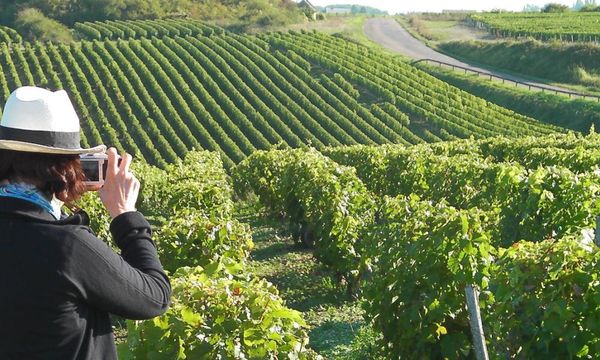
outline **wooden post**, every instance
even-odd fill
[[[482,323],[478,300],[479,292],[471,285],[467,285],[465,289],[470,325],[476,357],[477,360],[489,360]]]

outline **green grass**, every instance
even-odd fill
[[[405,16],[400,16],[395,19],[412,35],[433,49],[447,55],[485,69],[519,77],[526,81],[531,81],[551,85],[578,92],[593,95],[600,95],[600,88],[597,84],[600,75],[595,75],[599,70],[594,67],[580,67],[580,71],[575,74],[566,70],[577,59],[585,59],[591,64],[596,64],[597,55],[591,55],[598,46],[586,44],[563,44],[553,43],[543,45],[539,42],[528,42],[539,45],[527,47],[527,42],[492,40],[493,36],[481,31],[463,26],[460,20],[421,20],[419,28],[411,25]],[[496,53],[489,55],[479,55],[481,48],[497,48]],[[509,55],[507,50],[502,50],[516,44],[525,48]],[[537,49],[545,47],[545,52],[538,55],[531,55]],[[568,50],[569,47],[576,48],[571,55]],[[461,51],[455,50],[462,47]]]
[[[359,302],[351,300],[346,294],[345,287],[338,284],[333,274],[314,258],[312,251],[294,241],[286,226],[279,222],[267,219],[254,210],[246,211],[241,215],[241,220],[250,223],[253,229],[253,239],[256,244],[249,261],[249,270],[258,276],[263,277],[278,287],[281,296],[289,307],[301,311],[310,328],[309,334],[310,340],[309,347],[327,359],[343,359],[356,358],[354,342],[364,323]]]
[[[592,125],[597,129],[600,125],[600,103],[591,100],[571,99],[565,96],[518,88],[495,81],[490,81],[485,78],[470,74],[466,75],[462,73],[421,63],[418,67],[443,81],[460,88],[472,94],[514,111],[543,121],[570,129],[587,133]]]
[[[598,56],[600,56],[600,46],[588,44],[569,44],[556,42],[546,43],[535,41],[505,41],[499,42],[461,41],[452,41],[439,44],[438,49],[452,56],[471,62],[476,62],[488,68],[494,68],[504,72],[514,73],[524,76],[548,79],[544,82],[553,83],[562,87],[576,88],[578,91],[600,93],[600,66],[598,62]]]

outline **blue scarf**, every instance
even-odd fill
[[[21,183],[0,184],[0,197],[5,197],[21,199],[37,205],[41,207],[49,213],[56,219],[59,220],[61,216],[61,204],[57,201],[49,201],[39,189],[32,185]]]

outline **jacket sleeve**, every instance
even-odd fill
[[[111,222],[110,229],[116,244],[121,250],[121,257],[117,254],[106,244],[88,231],[74,246],[73,267],[72,276],[79,291],[90,305],[103,310],[126,318],[138,320],[151,318],[161,315],[168,309],[171,293],[171,286],[168,278],[163,269],[158,257],[155,245],[151,238],[151,227],[140,212],[128,212],[118,216]]]

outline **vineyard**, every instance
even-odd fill
[[[480,304],[488,348],[493,358],[597,358],[600,353],[600,328],[596,320],[600,312],[599,248],[593,243],[593,230],[599,209],[600,179],[597,168],[599,137],[595,134],[587,137],[567,136],[550,136],[546,139],[529,138],[517,141],[508,139],[473,140],[407,147],[395,146],[363,146],[328,149],[324,155],[314,150],[277,150],[254,153],[234,170],[235,187],[241,194],[254,193],[274,216],[284,216],[291,226],[298,228],[298,240],[314,246],[316,258],[335,270],[351,292],[362,296],[366,320],[381,336],[379,346],[385,358],[468,358],[474,355],[463,289],[472,283],[482,290]]]
[[[146,21],[83,23],[76,24],[76,31],[90,38],[113,39],[76,42],[70,45],[46,43],[0,44],[0,103],[5,100],[11,89],[28,84],[68,90],[82,121],[82,145],[101,143],[116,146],[161,167],[182,157],[193,148],[219,152],[228,170],[255,151],[283,145],[296,148],[308,143],[319,150],[327,146],[394,143],[407,145],[468,137],[481,138],[498,135],[514,136],[546,134],[562,130],[489,103],[451,86],[395,58],[336,37],[317,33],[274,33],[257,36],[239,35],[193,22],[164,20],[155,22]]]
[[[118,346],[122,359],[227,358],[318,358],[310,348],[309,330],[300,312],[287,308],[276,288],[247,269],[248,255],[253,246],[248,226],[234,219],[234,198],[256,197],[269,215],[288,224],[298,242],[313,249],[315,258],[336,273],[335,277],[364,308],[365,323],[379,336],[372,345],[373,357],[471,358],[473,351],[463,289],[469,284],[481,288],[480,305],[487,344],[492,359],[520,357],[560,359],[571,358],[597,359],[600,352],[600,279],[598,273],[600,248],[593,243],[595,221],[600,207],[600,175],[597,170],[600,136],[568,134],[542,138],[465,140],[407,147],[398,145],[338,147],[334,148],[257,151],[234,168],[230,179],[216,153],[190,152],[184,160],[168,165],[165,170],[139,163],[135,170],[144,184],[139,208],[151,219],[161,260],[171,275],[174,289],[173,304],[165,315],[146,321],[127,321],[127,339]],[[107,239],[109,220],[96,197],[85,198],[84,207],[93,214],[95,232]]]
[[[552,40],[557,40],[573,42],[581,41],[598,43],[600,40],[600,13],[596,12],[568,12],[564,13],[493,13],[471,14],[468,19],[468,23],[479,28],[487,29],[491,33],[499,37],[506,37],[521,38],[532,37],[536,39],[545,41]]]
[[[133,170],[143,185],[137,207],[150,221],[161,262],[170,277],[174,295],[168,312],[152,320],[128,320],[118,341],[119,359],[322,359],[311,341],[314,333],[303,309],[293,308],[286,292],[255,273],[253,231],[239,213],[245,205],[290,233],[297,248],[306,250],[323,268],[321,282],[341,290],[344,300],[359,308],[368,337],[356,339],[352,360],[413,358],[424,359],[475,359],[464,288],[477,288],[486,344],[491,358],[600,359],[600,249],[594,242],[594,230],[600,210],[600,135],[573,133],[508,110],[449,85],[393,56],[338,37],[315,32],[276,32],[253,35],[236,34],[189,19],[77,22],[72,30],[79,41],[69,44],[23,42],[13,29],[0,28],[0,104],[17,86],[30,85],[67,90],[82,121],[82,147],[103,143],[134,154]],[[88,193],[79,205],[89,213],[94,232],[110,245],[109,218],[97,196]]]
[[[137,207],[152,223],[154,235],[162,265],[169,274],[173,290],[171,305],[166,314],[152,320],[127,322],[127,341],[120,342],[119,359],[183,359],[182,353],[190,359],[245,358],[249,359],[306,358],[308,339],[304,322],[299,313],[286,307],[273,285],[251,274],[246,268],[246,260],[253,245],[248,227],[233,218],[233,190],[217,153],[201,152],[189,152],[184,160],[179,160],[161,169],[137,162],[135,170],[144,188]],[[98,235],[108,242],[110,218],[95,195],[84,198],[81,205],[92,215],[92,226]]]
[[[75,33],[78,38],[86,40],[132,39],[137,38],[175,36],[194,36],[203,35],[208,36],[214,33],[222,34],[224,32],[222,28],[207,25],[199,21],[188,19],[159,19],[157,20],[108,20],[101,22],[81,22],[74,25]]]

